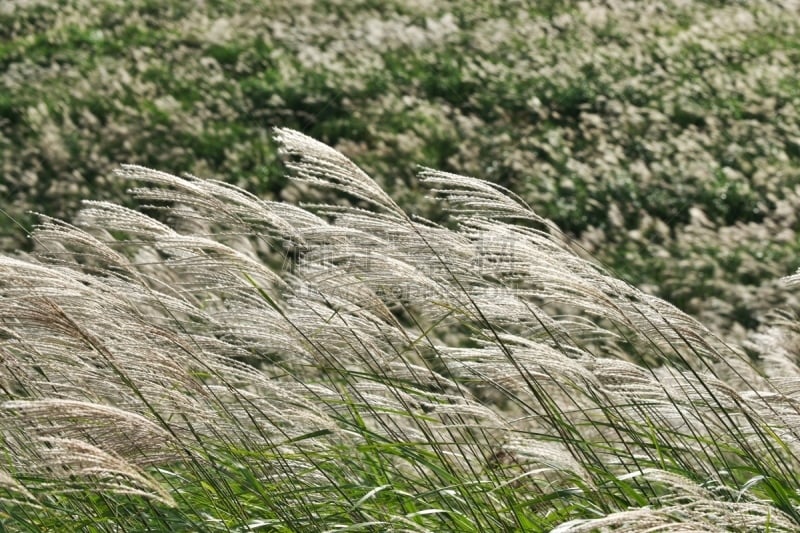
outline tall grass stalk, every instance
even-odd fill
[[[142,207],[136,211],[106,202],[87,201],[72,225],[43,216],[35,234],[36,254],[0,258],[0,526],[13,530],[142,531],[393,531],[795,530],[800,524],[798,481],[800,374],[797,364],[798,323],[788,316],[744,347],[729,344],[674,307],[619,280],[580,252],[556,227],[513,194],[489,182],[423,168],[418,177],[440,204],[446,219],[438,224],[406,213],[363,172],[338,152],[294,131],[280,129],[275,134],[293,179],[301,186],[339,190],[349,202],[299,206],[265,201],[225,183],[128,166],[118,172]]]

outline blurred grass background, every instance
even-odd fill
[[[70,218],[83,198],[124,200],[124,187],[110,172],[122,162],[230,181],[266,198],[295,199],[296,191],[286,185],[270,132],[275,125],[298,129],[344,152],[384,185],[404,206],[436,220],[437,215],[416,189],[414,163],[492,180],[511,188],[620,276],[700,317],[709,326],[737,336],[758,327],[772,307],[798,304],[774,281],[798,268],[800,183],[800,42],[798,8],[796,1],[546,1],[302,1],[6,0],[0,4],[0,173],[0,243],[5,251],[31,249],[24,230],[36,221],[30,210]]]

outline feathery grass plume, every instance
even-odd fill
[[[8,473],[0,471],[0,489],[7,491],[10,495],[15,493],[24,497],[24,500],[35,501],[35,497],[21,484]],[[9,498],[12,505],[18,502]],[[6,499],[8,498],[0,498],[0,502]]]
[[[419,176],[446,215],[440,224],[406,214],[369,177],[336,151],[289,129],[275,131],[296,180],[345,192],[355,204],[296,206],[262,200],[224,183],[126,165],[119,172],[143,206],[140,211],[90,200],[72,224],[42,217],[33,256],[0,258],[0,500],[0,526],[32,530],[48,528],[195,531],[265,530],[538,531],[639,530],[643,528],[794,530],[800,522],[798,405],[797,322],[787,317],[743,347],[728,343],[674,307],[623,282],[576,251],[557,228],[508,191],[485,181],[424,169]]]

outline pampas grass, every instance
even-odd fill
[[[742,347],[725,341],[680,310],[615,278],[515,195],[486,181],[425,169],[418,176],[443,211],[438,223],[406,213],[357,166],[336,151],[294,131],[278,129],[275,134],[293,178],[307,186],[334,189],[348,196],[348,203],[295,205],[266,201],[225,183],[128,166],[117,172],[141,207],[136,211],[106,202],[87,202],[72,224],[42,217],[33,255],[0,258],[0,525],[13,530],[168,531],[482,531],[794,530],[799,526],[800,374],[797,364],[797,322],[787,314]]]

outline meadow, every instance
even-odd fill
[[[0,4],[0,241],[0,527],[15,531],[487,531],[796,530],[800,517],[797,471],[800,326],[797,319],[800,110],[800,7],[794,1],[528,2],[172,2],[93,0],[11,1]]]

